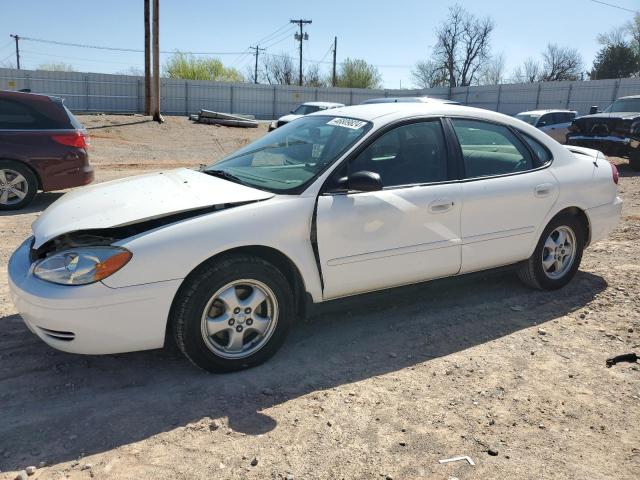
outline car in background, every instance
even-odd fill
[[[87,149],[89,144],[87,132],[69,110],[65,107],[61,98],[31,93],[0,90],[0,210],[13,210],[25,207],[32,201],[38,190],[45,191],[60,190],[85,185],[93,181],[95,173],[89,163]]]
[[[269,132],[296,119],[309,114],[324,110],[342,107],[346,106],[342,103],[326,102],[307,102],[300,105],[289,114],[281,117],[277,120],[273,121],[269,126]]]
[[[565,144],[568,129],[572,122],[577,117],[577,112],[572,110],[548,109],[546,110],[538,110],[523,112],[515,115],[515,118],[526,122],[542,131],[553,138],[560,143]]]
[[[283,126],[200,171],[184,168],[107,182],[72,191],[50,206],[32,225],[33,234],[13,253],[8,265],[10,294],[27,327],[48,345],[64,351],[87,354],[108,354],[163,347],[168,334],[192,363],[208,371],[223,372],[255,366],[273,355],[283,343],[292,324],[313,303],[512,264],[525,284],[536,289],[557,290],[575,277],[585,247],[605,237],[618,223],[623,202],[617,195],[618,172],[598,150],[562,146],[535,128],[502,114],[480,109],[433,103],[401,103],[354,106],[317,112]]]
[[[567,144],[581,146],[599,150],[608,155],[624,157],[628,157],[630,166],[633,170],[640,171],[640,95],[620,97],[600,113],[596,106],[592,107],[589,115],[583,116],[574,120],[569,129],[567,136]]]
[[[392,103],[434,103],[456,105],[460,105],[460,103],[452,100],[446,99],[442,99],[433,97],[421,96],[409,96],[405,97],[384,97],[368,99],[361,103],[362,105],[367,104]]]

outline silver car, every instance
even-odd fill
[[[565,144],[569,126],[577,115],[576,111],[557,109],[559,110],[538,110],[522,112],[514,116],[519,119],[536,127],[562,144]]]

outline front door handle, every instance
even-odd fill
[[[553,184],[549,183],[544,183],[546,184],[541,184],[536,186],[534,190],[534,195],[537,197],[546,197],[550,195],[552,191],[553,187]]]
[[[428,208],[431,213],[443,213],[449,211],[456,203],[449,199],[438,199],[430,202]]]

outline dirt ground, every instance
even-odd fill
[[[640,478],[640,373],[638,364],[624,363],[605,369],[607,356],[640,350],[640,320],[638,290],[640,275],[640,178],[619,159],[620,191],[625,201],[622,222],[610,238],[587,249],[578,277],[560,292],[529,291],[507,270],[438,281],[330,303],[294,328],[284,347],[272,360],[257,368],[235,374],[210,375],[197,370],[172,349],[106,356],[75,356],[49,349],[25,328],[9,299],[5,268],[10,254],[30,233],[30,224],[59,194],[44,194],[26,211],[0,215],[0,478],[13,479],[21,469],[34,464],[38,469],[32,478],[219,479],[634,479]],[[148,170],[211,162],[266,132],[266,124],[253,131],[192,124],[186,119],[169,117],[162,127],[136,116],[79,116],[92,135],[92,158],[99,182]],[[476,466],[461,461],[440,465],[439,459],[468,454]]]

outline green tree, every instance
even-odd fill
[[[640,58],[633,48],[626,42],[620,42],[620,43],[603,46],[600,51],[596,54],[592,70],[590,74],[591,79],[599,79],[626,78],[632,76],[640,71]]]
[[[36,70],[54,71],[63,72],[74,72],[75,70],[73,66],[69,64],[62,62],[56,62],[52,63],[47,63],[41,64],[36,67]]]
[[[242,82],[243,78],[242,74],[234,68],[226,67],[219,59],[210,57],[199,57],[181,52],[175,52],[167,61],[164,66],[165,75],[169,78],[173,78],[193,80],[208,80],[228,82]]]
[[[341,64],[337,79],[337,86],[345,88],[361,88],[370,89],[379,88],[381,83],[381,76],[377,68],[361,59],[352,59],[348,58]]]

